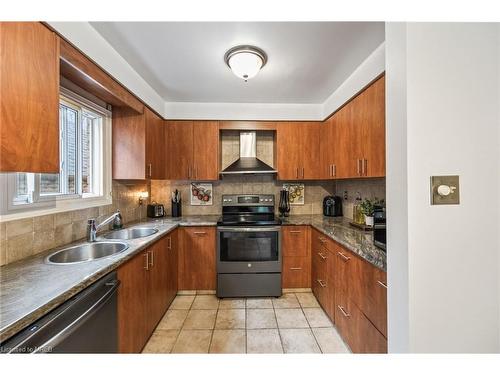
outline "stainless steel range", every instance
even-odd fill
[[[217,238],[217,297],[245,297],[278,296],[282,295],[281,282],[282,263],[281,246],[281,221],[274,216],[275,202],[274,195],[222,195],[222,218],[218,221]]]

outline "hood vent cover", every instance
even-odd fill
[[[240,158],[234,162],[221,172],[221,175],[246,174],[277,174],[276,170],[256,157],[256,151],[257,147],[256,138],[256,131],[242,131],[240,134]]]

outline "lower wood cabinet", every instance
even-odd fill
[[[282,288],[311,288],[311,261],[310,257],[306,256],[283,256],[282,277]]]
[[[282,226],[281,235],[283,263],[282,272],[282,284],[283,288],[307,288],[311,287],[311,263],[310,240],[310,226],[292,226]]]
[[[312,264],[311,275],[312,289],[319,302],[336,326],[340,334],[354,353],[387,353],[387,318],[386,273],[367,262],[334,241],[327,238],[313,228],[311,238],[311,254]]]
[[[178,288],[181,290],[216,290],[216,227],[201,226],[199,227],[187,227],[179,228],[179,259]]]
[[[156,242],[132,258],[118,269],[118,278],[121,282],[118,292],[118,317],[119,353],[139,353],[142,349],[177,293],[177,272],[176,235],[175,231]]]

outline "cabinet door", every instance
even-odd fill
[[[0,94],[1,100],[0,107],[0,172],[15,172],[59,173],[60,168],[59,159],[59,39],[56,34],[38,22],[0,22]]]
[[[168,167],[169,178],[175,180],[186,180],[192,178],[192,173],[193,143],[193,121],[167,121],[168,133],[168,151],[169,169]]]
[[[194,144],[193,148],[192,171],[191,179],[202,180],[218,180],[219,176],[219,153],[218,149],[219,141],[219,129],[217,121],[193,121],[193,138]]]
[[[320,167],[319,174],[318,178],[323,179],[333,179],[335,176],[335,159],[334,150],[336,146],[337,138],[336,140],[335,130],[336,116],[332,116],[320,126],[320,138],[319,142],[320,146]]]
[[[112,152],[113,174],[113,179],[137,179],[139,180],[147,178],[146,171],[146,125],[145,116],[127,107],[119,107],[113,108],[112,115]]]
[[[167,236],[167,250],[168,254],[167,263],[167,305],[170,305],[175,297],[178,290],[178,230],[175,230]]]
[[[367,177],[381,177],[385,176],[385,77],[381,77],[376,81],[361,94],[365,97],[364,104],[366,107],[365,116],[363,124],[363,130],[364,134],[363,138],[364,174]]]
[[[301,164],[303,151],[301,148],[302,142],[300,141],[301,135],[301,129],[300,124],[296,123],[283,122],[278,124],[277,129],[277,145],[276,149],[277,155],[277,160],[278,180],[296,180],[301,179]]]
[[[179,260],[180,265],[179,278],[179,289],[184,290],[216,290],[216,234],[215,227],[187,227],[182,229],[182,249]]]
[[[145,108],[144,112],[146,128],[146,177],[152,179],[166,179],[166,142],[167,140],[164,121],[157,115],[147,108]]]
[[[148,329],[151,333],[163,316],[168,306],[167,300],[168,276],[168,258],[167,239],[163,237],[145,250],[149,252],[149,279],[148,281],[149,291],[148,311],[147,318]]]
[[[118,268],[117,275],[121,283],[118,290],[118,321],[119,353],[140,353],[150,334],[149,327],[149,323],[146,318],[148,314],[149,288],[149,273],[146,269],[148,268],[148,258],[146,250],[134,257],[123,265]]]
[[[334,158],[333,163],[335,166],[335,178],[348,178],[356,175],[356,160],[360,160],[356,156],[352,155],[353,147],[351,144],[355,135],[352,127],[351,108],[348,104],[334,114],[334,119],[332,123],[335,127],[335,133],[336,139],[333,151]]]
[[[302,157],[301,169],[300,174],[302,179],[310,180],[315,179],[321,179],[322,168],[320,164],[319,146],[320,144],[320,122],[307,122],[299,125],[301,137],[300,138],[301,143],[300,150]]]
[[[327,301],[328,293],[328,279],[327,268],[328,258],[330,255],[327,249],[322,247],[318,249],[313,247],[311,254],[312,262],[312,267],[311,272],[312,276],[311,281],[311,287],[316,297],[323,308],[326,308],[328,300]]]

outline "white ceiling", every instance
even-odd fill
[[[237,23],[229,22],[94,22],[90,23],[167,102],[234,103],[323,103],[384,40],[384,22],[275,22]],[[246,83],[232,74],[223,61],[224,52],[238,44],[251,44],[262,48],[268,55],[268,63],[257,76]]]

